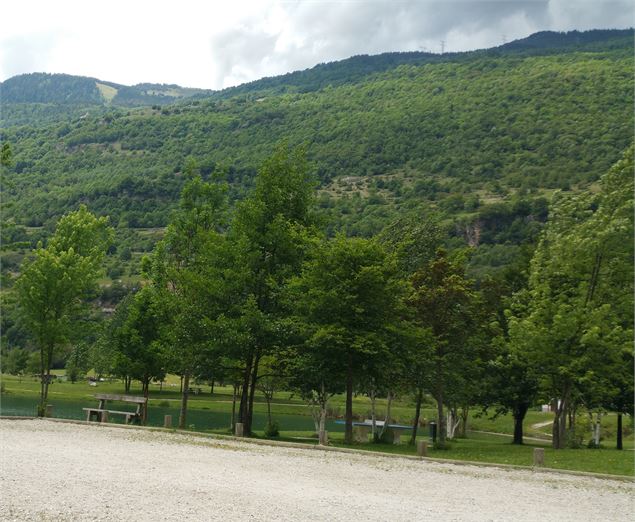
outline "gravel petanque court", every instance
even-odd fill
[[[633,483],[570,475],[449,464],[394,458],[261,445],[139,429],[129,429],[38,420],[1,420],[0,425],[0,520],[109,520],[172,520],[331,521],[335,520],[420,521],[522,521],[617,521],[634,519]]]

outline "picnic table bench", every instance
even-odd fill
[[[368,438],[372,428],[372,419],[367,419],[363,422],[353,422],[353,431],[355,442],[368,442]],[[393,434],[392,439],[394,444],[400,444],[402,432],[412,429],[412,426],[393,424],[388,424],[387,428],[391,430]],[[375,423],[376,428],[381,429],[384,425],[384,421],[377,420]],[[345,424],[344,420],[337,420],[336,424]]]
[[[100,402],[96,408],[83,408],[87,413],[87,421],[95,420],[103,423],[108,421],[108,415],[111,414],[124,416],[126,424],[133,422],[141,423],[145,419],[145,415],[147,408],[147,398],[143,397],[130,396],[126,395],[100,394],[96,394],[95,398]],[[137,404],[136,411],[123,411],[108,409],[106,407],[108,401],[113,401]]]

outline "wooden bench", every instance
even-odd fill
[[[93,420],[104,423],[108,421],[109,414],[120,415],[124,416],[126,424],[133,422],[141,423],[145,421],[145,416],[147,409],[147,398],[124,395],[100,394],[96,394],[95,398],[100,402],[96,408],[83,408],[87,413],[87,421],[89,422]],[[136,411],[123,411],[108,409],[106,408],[108,401],[116,401],[137,404]]]

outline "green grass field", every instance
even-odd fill
[[[534,447],[544,447],[546,467],[553,468],[620,475],[635,475],[633,431],[632,419],[625,418],[624,452],[615,450],[616,415],[610,414],[603,418],[603,449],[569,449],[556,451],[551,449],[548,436],[551,426],[531,427],[551,421],[552,414],[535,411],[528,412],[525,424],[525,434],[528,438],[523,446],[511,445],[513,425],[510,415],[491,419],[475,411],[469,422],[468,438],[453,440],[449,450],[429,449],[429,456],[435,458],[530,466]],[[312,430],[297,430],[287,425],[290,419],[303,419],[304,426],[311,426],[310,412],[303,402],[289,393],[278,393],[272,405],[273,418],[279,420],[281,433],[278,440],[317,443]],[[85,380],[73,384],[69,382],[57,382],[50,386],[49,401],[61,408],[67,402],[74,405],[75,410],[81,412],[81,405],[93,406],[95,393],[123,393],[123,385],[121,381],[99,383],[98,387],[91,387]],[[212,396],[209,386],[200,385],[201,393],[190,397],[189,408],[192,416],[223,414],[227,419],[232,409],[232,391],[230,387],[216,386]],[[160,391],[159,385],[151,385],[149,406],[159,414],[161,408],[179,408],[180,394],[178,377],[170,376]],[[30,377],[21,379],[3,375],[4,399],[24,398],[36,403],[39,392],[39,381]],[[358,449],[408,455],[415,455],[415,448],[407,443],[408,435],[402,435],[402,445],[392,445],[377,443],[355,444]],[[414,405],[407,399],[396,402],[392,409],[394,419],[400,423],[410,423],[414,412]],[[371,408],[367,397],[357,396],[354,401],[354,412],[361,418],[367,417]],[[338,396],[331,401],[330,411],[341,419],[344,411],[344,397]],[[228,435],[228,428],[206,428],[200,425],[187,424],[194,430]],[[263,416],[266,412],[266,404],[263,397],[257,395],[253,413]],[[331,445],[344,447],[342,431],[329,432]],[[435,411],[430,406],[422,409],[422,418],[434,419]],[[427,426],[419,429],[419,439],[428,437]],[[385,408],[385,401],[378,401],[379,419]],[[130,394],[142,394],[139,386],[134,383]],[[255,437],[264,438],[262,431],[256,431]]]

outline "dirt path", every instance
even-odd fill
[[[624,482],[584,477],[458,465],[386,457],[267,446],[152,431],[53,422],[44,420],[0,420],[0,520],[205,520],[347,520],[462,520],[611,521],[630,520],[633,510],[633,484]]]

